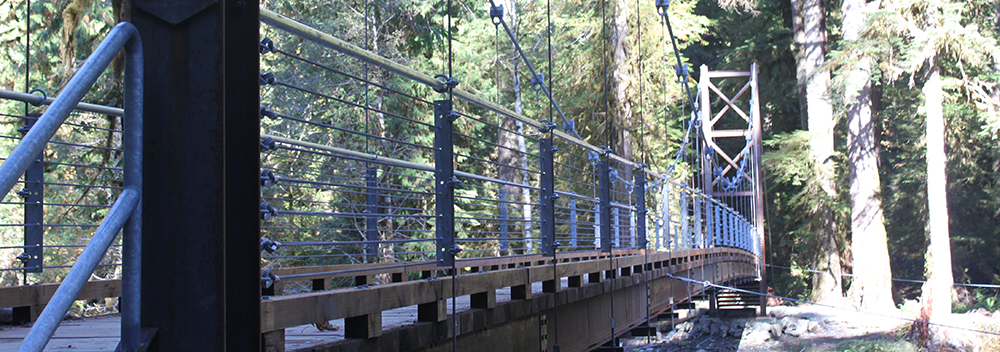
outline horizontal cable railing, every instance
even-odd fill
[[[535,120],[413,69],[269,10],[261,9],[264,38],[261,43],[261,174],[262,268],[266,270],[293,267],[395,262],[417,262],[543,254],[583,251],[639,249],[676,250],[725,246],[753,251],[747,219],[729,206],[634,162],[556,128],[551,122]],[[452,107],[436,96],[449,90],[458,100]]]

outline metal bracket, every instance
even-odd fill
[[[267,202],[263,202],[260,207],[260,211],[261,215],[260,216],[261,220],[267,221],[274,217],[278,216],[277,210]]]
[[[266,238],[260,238],[260,243],[261,251],[265,251],[269,253],[269,254],[273,254],[281,247],[281,243],[277,241],[272,241]]]
[[[266,74],[261,74],[259,79],[260,85],[273,85],[276,83],[276,79],[273,73],[264,73]]]
[[[539,127],[538,128],[540,132],[541,133],[548,133],[554,130],[557,126],[556,124],[548,120],[540,120],[542,121],[538,121],[543,125]]]

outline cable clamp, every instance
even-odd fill
[[[276,209],[267,202],[262,202],[260,209],[261,217],[260,215],[261,220],[267,221],[274,217],[277,217],[278,214]]]
[[[264,73],[266,74],[261,74],[259,78],[259,84],[262,85],[273,85],[276,83],[276,79],[273,73]]]
[[[25,252],[22,252],[21,254],[15,258],[23,263],[21,264],[26,266],[28,262],[31,258],[31,256]]]
[[[261,55],[276,51],[275,48],[273,41],[269,38],[266,37],[260,42],[259,47],[259,52]]]
[[[550,198],[552,201],[556,201],[556,200],[560,199],[560,198],[559,194],[557,194],[553,193]]]
[[[26,188],[16,192],[16,194],[23,198],[28,198],[31,194],[31,192]]]
[[[454,77],[449,77],[443,74],[434,75],[434,79],[440,79],[439,83],[442,86],[433,88],[436,92],[440,93],[444,93],[450,91],[460,83]]]
[[[452,110],[447,113],[446,113],[444,117],[447,118],[450,122],[454,122],[455,121],[462,116],[461,115],[461,114],[453,110]]]
[[[600,146],[599,148],[603,154],[601,155],[606,157],[613,153],[613,150],[610,148],[606,146]]]
[[[491,20],[494,25],[498,25],[502,23],[503,19],[502,18],[504,14],[504,9],[503,4],[499,4],[501,5],[491,6],[489,12]]]
[[[28,93],[33,94],[37,92],[41,93],[41,95],[40,99],[37,103],[31,102],[30,104],[36,107],[38,107],[44,104],[48,98],[46,93],[44,90],[37,88],[33,88],[35,89],[31,89]]]
[[[454,188],[460,186],[464,184],[465,183],[453,175],[446,183],[450,186],[448,187]]]
[[[675,68],[676,73],[678,77],[678,83],[682,83],[686,81],[689,76],[689,68],[687,64],[678,64]]]
[[[564,120],[563,125],[563,130],[567,132],[570,132],[575,131],[575,121],[573,120]]]
[[[456,245],[453,245],[447,250],[450,255],[454,256],[463,251],[463,250],[460,246]]]
[[[539,98],[539,92],[543,89],[544,85],[545,78],[544,73],[538,73],[531,78],[532,89],[536,92],[536,99]]]
[[[540,122],[542,126],[538,127],[539,131],[542,133],[548,133],[555,129],[557,126],[556,124],[548,120],[542,120],[538,122]]]
[[[655,6],[657,10],[657,13],[661,16],[666,16],[668,8],[669,8],[670,2],[669,0],[656,0],[655,2]]]
[[[591,166],[596,166],[599,160],[600,155],[596,152],[592,151],[588,151],[588,161],[590,162]]]
[[[261,151],[267,151],[276,150],[277,148],[277,143],[273,138],[269,137],[266,138],[260,141]]]
[[[277,119],[278,117],[277,113],[274,112],[267,109],[265,106],[261,106],[259,111],[260,119],[262,120],[266,117],[272,119]]]

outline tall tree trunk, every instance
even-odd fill
[[[850,186],[852,250],[855,268],[863,269],[855,272],[851,287],[850,297],[857,307],[867,311],[886,311],[894,308],[891,291],[891,275],[886,233],[880,195],[880,179],[878,171],[878,155],[875,142],[870,75],[870,60],[863,57],[849,74],[844,99],[849,104],[847,113],[848,135],[848,155]],[[865,20],[865,0],[845,0],[842,4],[844,40],[859,40]]]
[[[951,261],[947,193],[947,178],[946,173],[947,163],[945,151],[945,124],[943,114],[943,91],[939,68],[934,59],[930,58],[928,78],[923,88],[926,117],[926,131],[927,185],[929,242],[926,254],[926,265],[927,281],[923,286],[922,306],[920,318],[932,322],[938,321],[951,313],[951,291],[953,280]]]
[[[800,122],[802,130],[808,130],[806,90],[807,77],[804,52],[805,37],[802,13],[803,0],[790,0],[791,10],[792,16],[793,40],[796,46],[796,73],[797,83],[796,87],[798,100],[800,110]]]
[[[816,255],[816,270],[823,272],[813,276],[813,294],[816,300],[826,302],[838,300],[842,297],[840,255],[837,244],[834,214],[829,204],[836,196],[832,155],[834,150],[834,124],[832,107],[828,98],[830,75],[829,71],[819,71],[825,60],[826,46],[826,32],[824,22],[825,7],[822,0],[804,0],[802,4],[804,41],[803,50],[802,68],[807,79],[806,90],[808,128],[812,133],[811,146],[811,154],[817,177],[825,198],[816,210],[814,228],[818,241],[818,251]]]
[[[502,163],[506,165],[514,165],[514,160],[519,158],[521,184],[529,186],[530,178],[528,172],[526,143],[524,137],[524,126],[522,122],[509,119],[504,119],[508,129],[512,123],[514,128],[509,129],[516,131],[515,137],[518,154],[509,157],[509,163]],[[531,253],[533,249],[531,221],[532,211],[529,189],[524,187],[515,187],[520,189],[522,206],[523,228],[524,247],[525,253]],[[523,109],[519,71],[521,59],[515,51],[512,69],[512,80],[514,96],[515,112],[521,114]],[[518,34],[517,5],[516,1],[510,0],[510,25],[515,38]],[[514,168],[506,168],[511,175],[510,181],[516,180],[517,174]],[[501,141],[502,145],[509,145],[510,141]],[[505,168],[501,168],[502,172]]]
[[[630,72],[631,67],[630,62],[631,47],[628,42],[629,30],[629,19],[631,15],[630,0],[616,0],[615,16],[613,20],[610,41],[612,53],[611,63],[613,70],[609,84],[612,91],[612,99],[609,114],[611,121],[610,125],[612,138],[611,146],[616,154],[625,158],[631,160],[633,155],[631,134],[632,103],[630,95],[631,85],[634,80]]]

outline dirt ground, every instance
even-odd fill
[[[940,327],[948,340],[943,344],[930,349],[921,346],[910,332],[913,322],[901,318],[914,318],[917,310],[912,304],[899,309],[879,314],[870,314],[811,305],[769,307],[769,317],[744,316],[715,318],[704,314],[672,327],[669,320],[661,320],[651,324],[658,329],[657,336],[642,336],[623,338],[622,344],[628,352],[657,352],[661,351],[694,352],[729,351],[753,352],[788,351],[797,352],[840,351],[914,352],[921,351],[1000,351],[1000,313],[981,311],[953,315],[940,323],[948,326]]]

